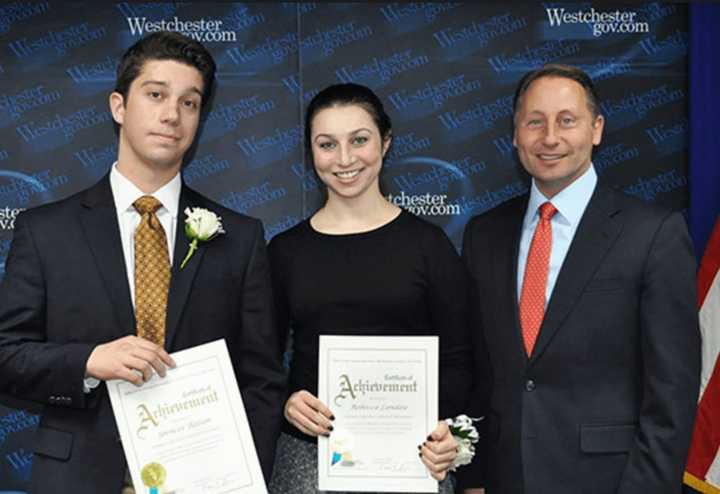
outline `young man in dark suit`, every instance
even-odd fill
[[[84,492],[120,493],[123,487],[126,464],[105,386],[99,382],[120,378],[141,385],[155,373],[162,375],[174,364],[168,353],[222,338],[227,342],[265,477],[269,477],[280,424],[285,382],[275,330],[269,275],[261,222],[226,209],[183,185],[180,174],[184,154],[195,139],[201,113],[205,107],[214,82],[215,62],[202,45],[177,33],[159,32],[140,40],[125,53],[119,65],[116,89],[110,96],[110,109],[119,129],[118,161],[99,183],[64,200],[22,213],[17,220],[0,295],[0,392],[45,404],[37,434],[31,485],[31,493]],[[201,245],[182,267],[190,242],[184,235],[185,209],[200,207],[221,216],[224,233]]]
[[[473,413],[485,416],[480,450],[473,464],[461,475],[467,494],[595,494],[680,493],[699,385],[699,336],[695,298],[695,264],[683,216],[612,191],[596,174],[591,161],[592,148],[601,142],[604,123],[594,85],[587,74],[571,66],[550,65],[526,74],[519,84],[514,101],[514,143],[523,166],[532,177],[531,192],[472,219],[465,229],[463,255],[472,276],[476,370]]]

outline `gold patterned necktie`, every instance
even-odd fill
[[[162,226],[155,213],[162,205],[155,197],[145,195],[139,198],[132,204],[141,215],[141,220],[135,231],[134,240],[134,246],[135,268],[134,273],[135,295],[135,310],[137,330],[137,335],[161,346],[164,346],[167,301],[170,278],[170,267],[166,237]]]

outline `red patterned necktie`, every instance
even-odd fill
[[[141,220],[135,231],[134,241],[135,271],[134,279],[135,285],[135,307],[137,331],[137,335],[161,346],[164,345],[166,311],[170,278],[170,267],[166,237],[162,226],[155,213],[162,205],[157,199],[151,196],[142,196],[132,204],[141,215]]]
[[[540,217],[536,227],[527,258],[520,300],[520,320],[525,348],[528,356],[530,356],[538,336],[545,310],[545,296],[548,276],[550,255],[552,246],[552,236],[551,219],[558,210],[549,202],[545,202],[539,207]]]

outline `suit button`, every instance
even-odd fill
[[[531,392],[535,389],[536,385],[533,379],[528,379],[525,384],[525,389],[527,392]]]

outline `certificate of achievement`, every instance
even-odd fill
[[[438,337],[320,336],[319,375],[319,397],[331,410],[335,417],[330,437],[318,437],[318,473],[320,490],[375,492],[438,492],[438,484],[430,475],[418,455],[418,446],[437,425],[438,389]]]
[[[267,492],[240,394],[225,341],[220,340],[171,354],[178,367],[168,370],[165,379],[157,375],[140,387],[121,380],[107,381],[107,387],[129,469],[136,493],[165,494],[230,493],[263,494]]]

